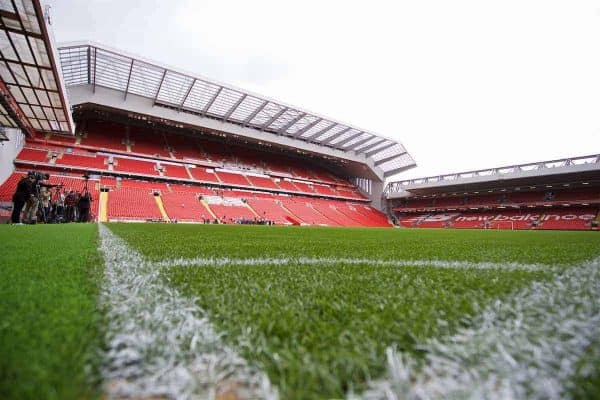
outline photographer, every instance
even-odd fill
[[[79,198],[78,202],[79,216],[78,222],[88,222],[89,218],[89,211],[91,206],[91,202],[93,201],[92,197],[86,187],[83,193]]]
[[[27,175],[27,179],[23,186],[26,190],[19,192],[19,184],[13,198],[20,200],[27,193],[29,194],[25,199],[25,206],[23,210],[23,223],[29,224],[33,224],[37,223],[37,213],[41,198],[40,188],[52,188],[60,185],[55,185],[43,183],[40,181],[49,179],[49,175],[46,173],[41,173],[34,171],[30,171]]]
[[[11,218],[11,222],[14,224],[20,224],[20,214],[24,207],[26,202],[31,198],[34,193],[35,187],[35,172],[30,172],[25,176],[18,182],[16,190],[12,198],[13,204],[13,208]]]

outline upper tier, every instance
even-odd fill
[[[43,139],[28,139],[26,146],[17,156],[15,163],[29,167],[38,165],[51,169],[150,178],[161,180],[173,180],[247,189],[256,189],[274,192],[364,201],[369,201],[354,185],[320,166],[294,157],[210,140],[130,127],[107,121],[86,120],[73,138],[49,134]]]

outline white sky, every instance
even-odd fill
[[[418,167],[399,176],[407,178],[573,156],[600,153],[600,1],[570,0],[528,0],[310,1],[90,0],[84,1],[50,0],[51,14],[56,41],[92,40],[253,91],[400,140],[417,161]]]

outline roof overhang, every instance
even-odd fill
[[[74,134],[73,124],[70,113],[70,109],[61,75],[58,69],[58,58],[51,31],[46,20],[39,0],[14,0],[0,2],[0,80],[4,83],[1,89],[8,88],[8,94],[2,93],[4,100],[2,105],[4,109],[0,109],[0,125],[20,128],[30,135],[35,131]]]
[[[61,44],[59,50],[63,75],[68,88],[69,98],[73,104],[93,103],[108,107],[127,109],[133,112],[150,115],[265,142],[293,147],[362,164],[370,170],[368,178],[379,180],[415,166],[415,162],[402,144],[395,140],[241,89],[152,61],[95,43],[87,42]]]
[[[426,195],[438,193],[471,192],[486,189],[493,189],[506,187],[533,186],[543,184],[564,183],[584,181],[600,185],[600,154],[593,155],[502,167],[414,179],[389,183],[386,187],[384,192],[387,199],[408,197],[412,195]]]

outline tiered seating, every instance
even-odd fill
[[[245,175],[241,174],[232,173],[223,171],[218,171],[216,172],[221,182],[228,184],[238,185],[245,186],[251,186],[251,183],[246,179]]]
[[[25,174],[24,172],[13,172],[8,178],[0,187],[0,202],[12,202],[12,196],[16,189],[17,185],[20,180]]]
[[[551,210],[543,214],[541,218],[542,222],[541,229],[564,230],[566,229],[571,230],[589,230],[591,227],[591,222],[596,216],[597,212],[593,209],[568,209],[566,210]]]
[[[51,141],[65,143],[63,144],[72,146],[75,144],[76,138],[75,136],[69,136],[54,134],[52,134],[47,140]]]
[[[234,160],[231,152],[230,146],[225,143],[219,143],[205,140],[200,142],[200,146],[203,152],[207,155],[210,160],[223,162],[225,161]]]
[[[326,196],[339,196],[340,194],[329,186],[319,185],[313,185],[313,188],[315,192]]]
[[[279,189],[279,188],[274,181],[270,178],[265,176],[265,177],[260,176],[246,175],[247,180],[248,179],[252,186],[254,186],[260,188],[275,189]]]
[[[121,179],[118,186],[124,188],[136,188],[162,192],[168,190],[166,183],[162,182],[155,182],[135,180],[125,179]]]
[[[210,170],[214,172],[208,172],[207,173],[207,169],[203,167],[198,167],[194,168],[189,169],[191,173],[195,180],[201,181],[212,182],[220,182],[214,171],[215,170]]]
[[[199,222],[205,220],[212,220],[213,218],[204,205],[201,204],[197,194],[189,192],[162,192],[161,197],[166,212],[170,219],[175,219],[179,221]]]
[[[230,198],[226,197],[224,198],[216,196],[204,196],[203,198],[206,200],[210,208],[218,219],[223,223],[233,223],[238,220],[243,219],[252,219],[256,217],[246,205],[238,198]]]
[[[80,166],[86,168],[103,169],[107,169],[108,167],[106,163],[107,158],[105,156],[95,155],[85,156],[81,155],[69,154],[65,153],[60,157],[56,159],[56,164],[74,166]]]
[[[119,124],[103,121],[88,121],[84,134],[81,140],[81,145],[89,146],[102,149],[112,149],[122,151],[127,151],[126,147],[124,143],[125,139],[125,127]]]
[[[23,148],[17,156],[17,159],[22,160],[40,162],[48,162],[48,150],[42,150],[26,148]]]
[[[311,201],[313,208],[328,219],[334,222],[338,226],[358,226],[357,222],[349,217],[345,214],[337,210],[337,203],[341,203],[341,202],[325,200],[320,200],[316,201]]]
[[[400,226],[409,227],[461,228],[476,229],[554,229],[587,230],[591,229],[591,222],[597,214],[597,210],[593,208],[570,208],[560,209],[552,207],[538,209],[518,210],[506,210],[491,212],[436,213],[424,214],[406,214],[399,217]]]
[[[436,228],[444,228],[448,226],[456,217],[459,213],[452,213],[448,214],[444,213],[437,214],[439,215],[431,214],[411,214],[404,216],[399,216],[399,224],[404,227]]]
[[[297,181],[293,181],[294,185],[298,188],[300,192],[307,193],[315,193],[312,186],[306,183],[301,182]]]
[[[163,168],[163,176],[165,176],[177,178],[190,179],[190,177],[188,174],[186,167],[184,165],[180,165],[170,164],[160,163]]]
[[[141,132],[138,128],[131,128],[129,136],[129,144],[130,142],[132,152],[158,156],[161,157],[170,157],[170,153],[166,148],[167,146],[163,134],[159,132],[158,133],[145,131]]]
[[[156,162],[151,162],[125,158],[114,157],[114,162],[113,167],[115,171],[119,171],[137,173],[149,175],[160,175],[156,168]]]
[[[295,219],[284,210],[276,199],[254,198],[249,198],[247,201],[254,211],[262,218],[273,221],[277,224],[285,225],[288,224],[294,224]]]
[[[103,186],[116,187],[117,183],[115,178],[111,177],[102,176],[100,179],[100,183],[102,187]]]
[[[211,189],[206,187],[198,186],[181,185],[177,184],[171,184],[171,190],[174,192],[184,192],[205,195],[209,195],[214,196],[215,192]]]
[[[290,197],[282,199],[282,204],[296,217],[305,224],[312,225],[337,225],[336,223],[328,219],[308,205],[306,198],[299,198]]]
[[[160,220],[162,216],[152,193],[148,189],[128,188],[120,188],[110,192],[108,198],[108,216],[109,220],[144,220],[153,219]]]
[[[300,191],[298,187],[294,184],[294,182],[282,179],[275,183],[283,190],[290,192],[298,192]]]
[[[369,206],[361,204],[352,204],[344,202],[337,202],[336,207],[339,211],[343,213],[355,221],[361,226],[380,227],[390,227],[391,225],[387,217],[379,211]]]
[[[173,156],[179,159],[205,160],[206,158],[201,152],[199,147],[195,138],[185,136],[177,135],[171,135],[166,137],[167,142],[172,151]]]

